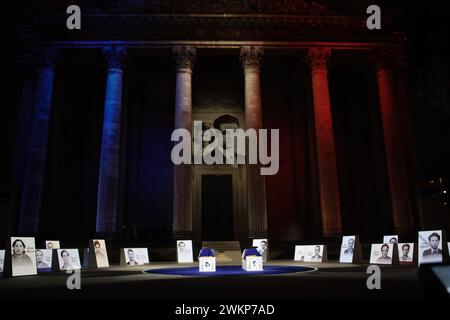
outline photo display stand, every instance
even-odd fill
[[[192,240],[178,240],[176,244],[177,246],[176,251],[177,249],[177,262],[180,263],[192,263],[194,262],[193,255],[193,249]]]
[[[148,249],[146,248],[122,248],[120,251],[120,266],[139,266],[144,265],[149,263]]]
[[[294,261],[302,262],[321,263],[328,261],[327,256],[327,245],[295,245]]]
[[[397,243],[381,243],[377,244],[371,244],[370,264],[387,265],[399,265],[399,257],[397,247]]]
[[[94,239],[89,241],[89,257],[88,268],[90,269],[105,268],[109,267],[109,263],[106,245],[105,240],[101,239]]]
[[[350,236],[343,236],[342,242],[341,244],[340,257],[339,262],[342,263],[352,263],[356,264],[361,262],[361,246],[360,242],[359,237],[358,235],[354,235]]]
[[[445,230],[430,230],[428,231],[419,231],[418,234],[417,257],[418,265],[425,264],[430,264],[443,263],[449,261],[449,251],[447,247],[447,238]]]
[[[417,244],[412,242],[404,243],[403,242],[397,244],[397,249],[399,257],[399,264],[402,265],[408,265],[417,264],[417,255],[418,257],[417,248]]]
[[[6,278],[21,276],[37,275],[35,237],[10,237],[9,247],[5,251],[4,268],[3,277]],[[19,247],[15,248],[14,246],[17,243]]]

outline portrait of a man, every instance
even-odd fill
[[[352,238],[351,237],[348,241],[347,245],[347,249],[344,252],[344,254],[349,255],[353,255],[354,250],[354,246],[355,240]]]
[[[410,251],[411,249],[410,244],[406,243],[402,245],[401,250],[400,258],[400,262],[412,262],[413,260],[411,256],[410,255]]]
[[[422,256],[425,258],[429,257],[438,256],[442,257],[442,251],[439,247],[439,242],[440,244],[441,237],[438,233],[434,232],[429,235],[428,240],[430,248],[426,250],[423,251]]]
[[[321,262],[322,260],[321,250],[320,246],[315,246],[314,250],[314,254],[311,258],[312,261],[317,262]]]
[[[128,259],[127,265],[137,265],[139,264],[135,259],[134,251],[132,249],[128,249],[127,251]]]

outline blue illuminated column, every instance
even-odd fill
[[[14,149],[14,153],[12,165],[12,172],[14,184],[20,190],[23,186],[28,147],[32,124],[34,105],[34,89],[33,82],[35,74],[34,69],[33,57],[31,53],[25,53],[27,54],[22,54],[19,60],[19,68],[21,79],[20,101],[17,125],[16,138]]]
[[[42,205],[43,189],[44,180],[47,155],[47,148],[54,79],[54,63],[57,51],[54,49],[46,49],[39,53],[39,67],[37,77],[34,107],[34,111],[28,148],[25,169],[24,182],[22,191],[21,208],[19,224],[19,231],[21,235],[30,235],[38,233],[40,213]]]
[[[173,52],[176,64],[175,123],[174,125],[175,129],[183,128],[191,131],[192,127],[192,70],[196,55],[196,48],[191,46],[178,46],[173,48]],[[173,233],[174,237],[179,239],[192,237],[193,226],[192,207],[192,170],[191,165],[186,164],[174,165],[174,196],[173,219]]]
[[[108,47],[103,49],[107,62],[107,76],[102,139],[101,146],[101,153],[99,173],[98,192],[96,229],[97,235],[108,238],[113,237],[117,230],[118,206],[119,184],[119,166],[120,144],[121,113],[122,99],[123,63],[125,55],[125,48],[119,47]]]

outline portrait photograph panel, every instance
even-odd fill
[[[36,275],[37,273],[36,261],[35,248],[35,238],[29,237],[11,237],[11,254],[12,272],[12,276]]]
[[[127,266],[141,265],[148,264],[149,262],[148,252],[147,248],[123,248],[125,260]]]
[[[393,260],[394,245],[396,245],[397,244],[389,243],[385,243],[383,244],[372,244],[371,248],[370,263],[373,264],[385,264],[389,265],[392,264]]]
[[[105,240],[101,239],[94,239],[92,244],[94,249],[96,262],[97,266],[98,267],[102,268],[103,267],[109,267],[109,262],[108,257]]]
[[[419,265],[429,263],[443,263],[442,238],[442,230],[434,230],[432,231],[420,231],[418,235],[418,261]]]
[[[178,241],[177,242],[177,259],[178,263],[192,263],[193,261],[193,256],[192,241],[190,240],[180,240]]]
[[[342,263],[352,263],[353,261],[354,250],[355,248],[356,236],[344,236],[342,240],[341,248],[340,253],[340,260],[338,260]]]
[[[307,246],[306,251],[304,262],[322,262],[323,256],[323,250],[324,246],[322,245],[310,245],[312,246]]]
[[[36,265],[38,270],[40,270],[51,269],[52,265],[52,258],[53,250],[51,249],[37,249],[36,252]]]
[[[60,246],[60,241],[56,240],[47,240],[46,239],[45,244],[46,249],[58,249],[62,248]]]
[[[409,264],[414,262],[414,252],[415,246],[414,248],[415,243],[398,243],[398,248],[399,260],[400,264]]]
[[[253,239],[252,245],[254,246],[252,247],[257,247],[258,252],[260,253],[262,257],[264,262],[268,261],[267,260],[268,250],[268,240],[266,239]]]
[[[297,245],[295,246],[294,261],[303,262],[305,261],[305,257],[307,248],[307,246]]]
[[[57,249],[59,267],[61,271],[72,270],[76,270],[81,269],[80,259],[79,254],[79,250],[77,249]]]
[[[388,244],[393,244],[398,243],[398,235],[385,235],[383,238],[383,243]]]
[[[5,254],[6,251],[4,250],[0,250],[0,273],[2,273],[4,268],[4,264]]]

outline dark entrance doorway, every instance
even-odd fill
[[[233,206],[232,183],[232,175],[202,175],[202,241],[221,241],[234,240],[233,229]]]

